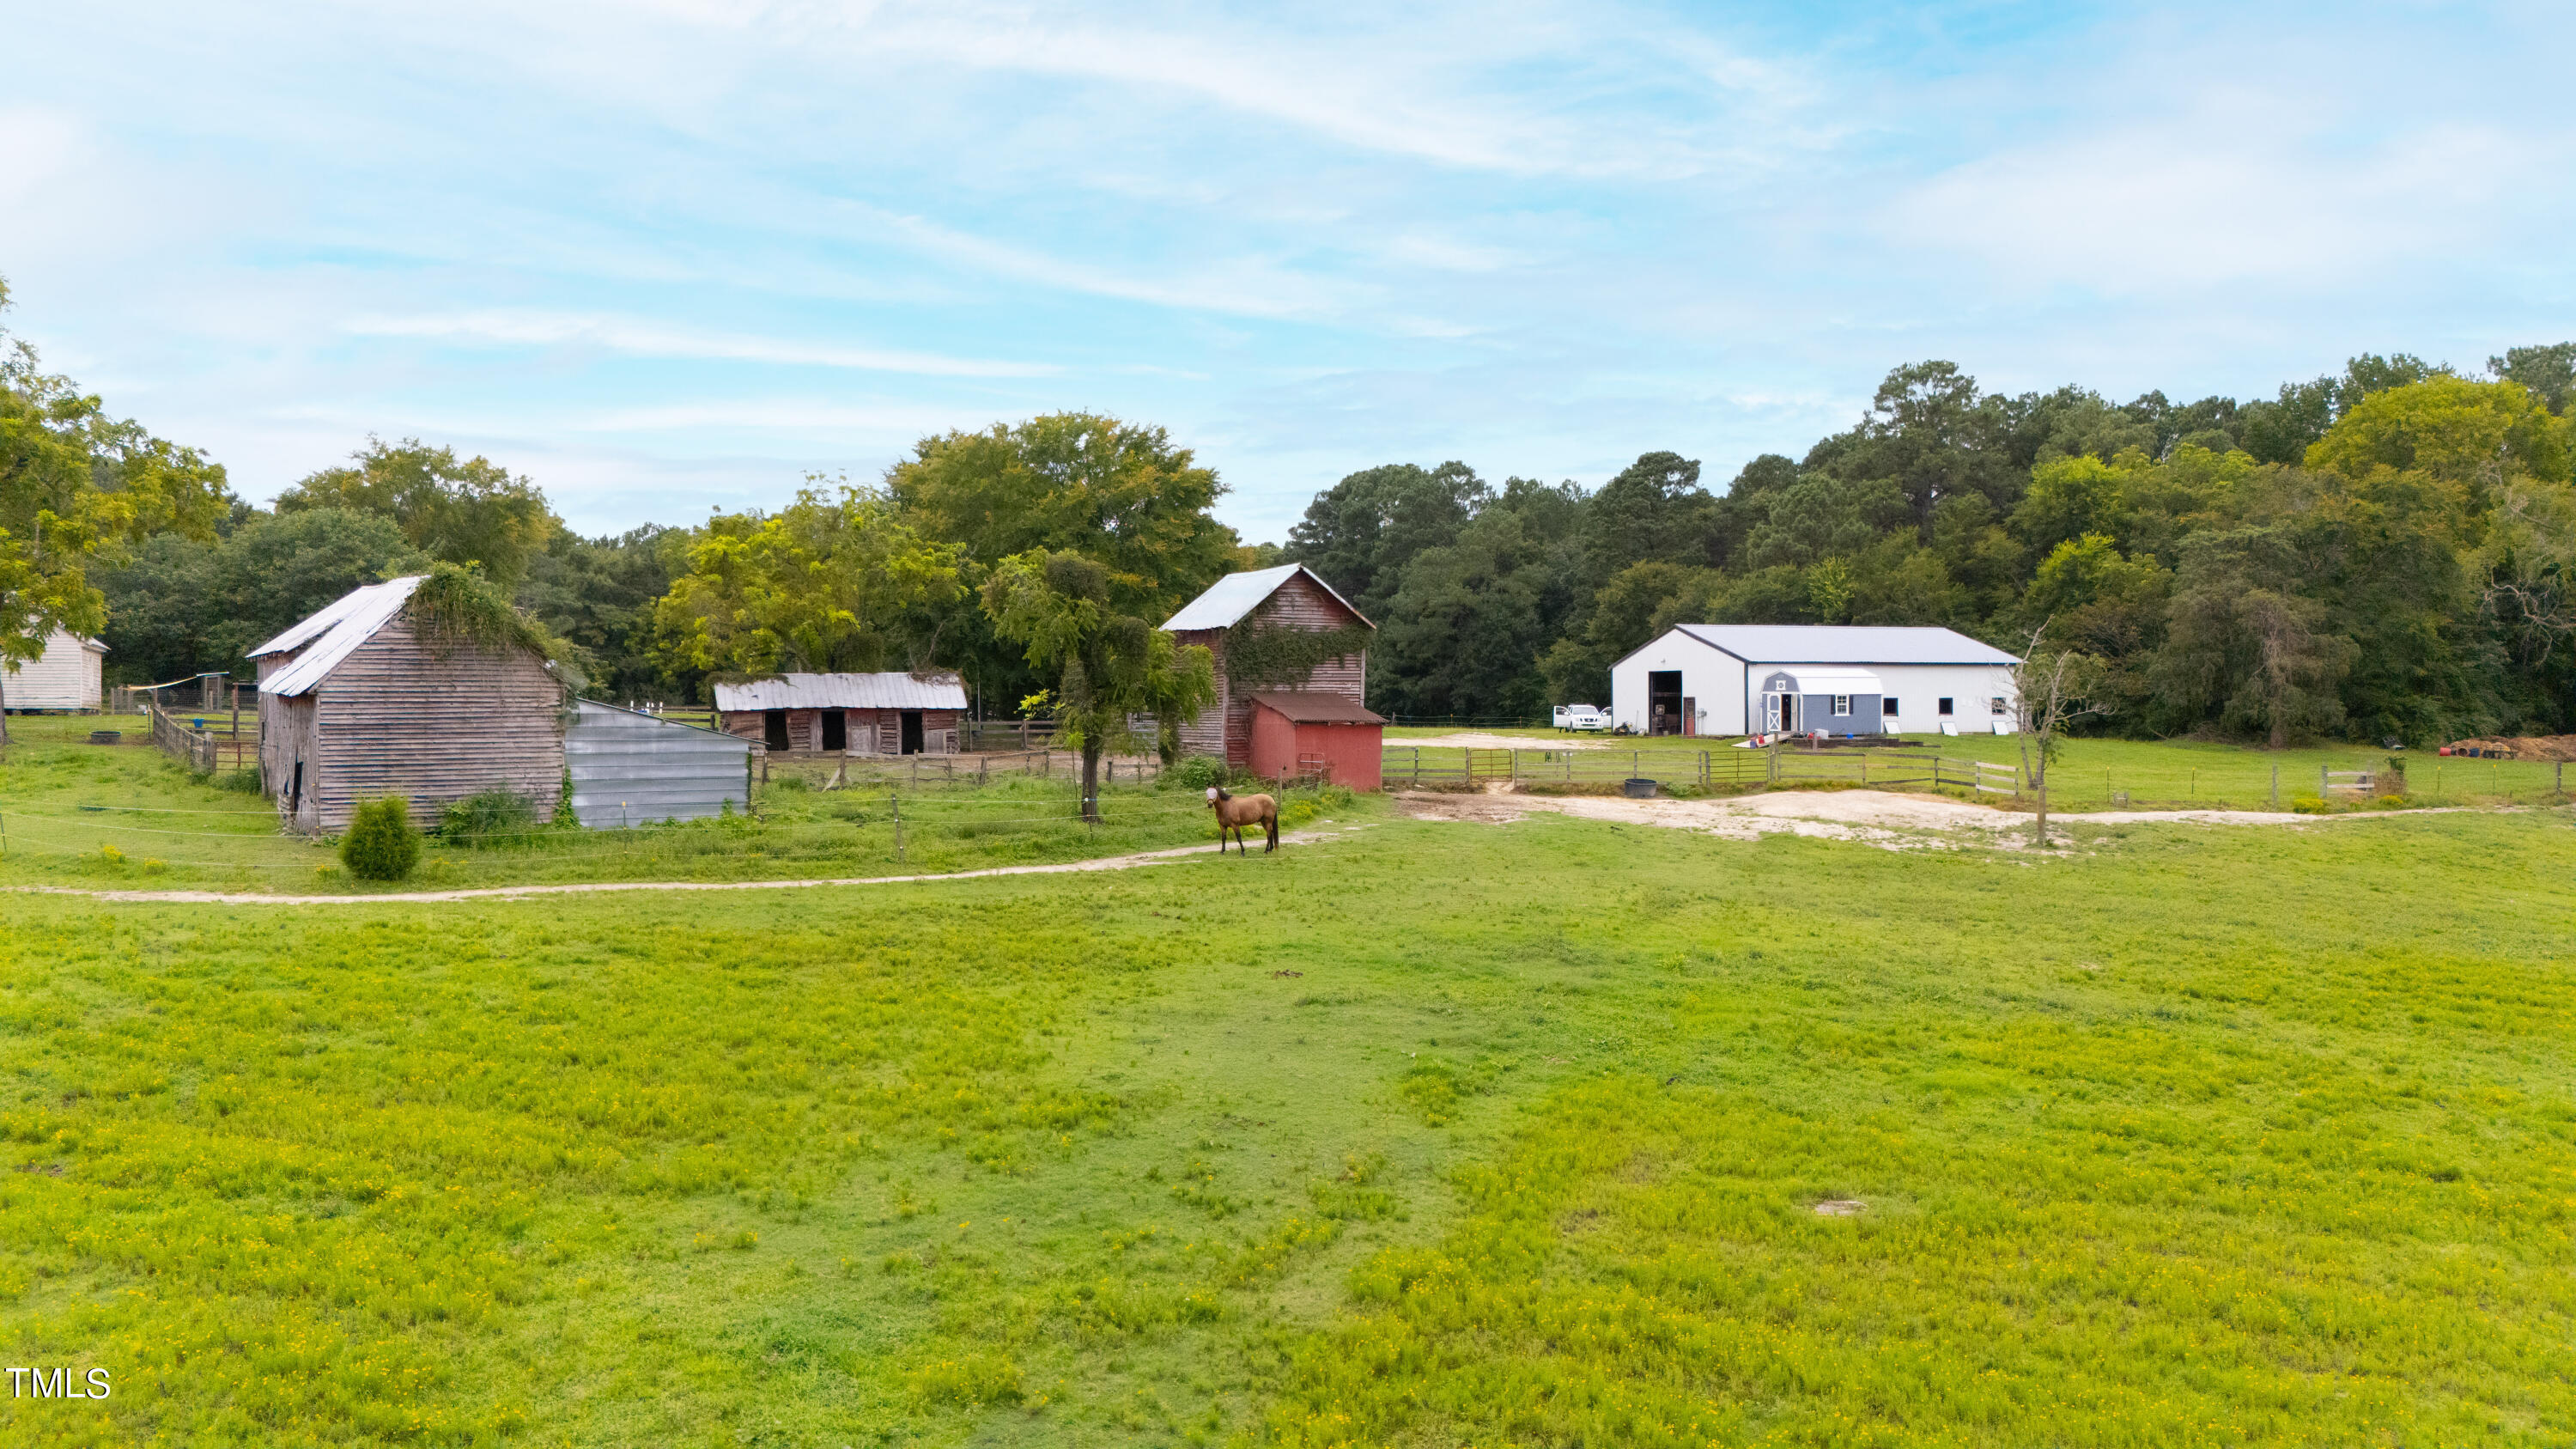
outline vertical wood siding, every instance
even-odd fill
[[[534,655],[515,650],[499,653],[460,646],[444,657],[421,644],[408,617],[396,617],[340,664],[312,692],[312,743],[307,753],[306,795],[313,805],[312,827],[327,833],[344,829],[358,801],[392,795],[408,797],[416,822],[431,823],[444,805],[485,790],[505,788],[530,798],[541,818],[552,813],[560,796],[564,764],[561,686]]]
[[[58,629],[48,636],[43,654],[37,659],[1,665],[0,694],[5,694],[5,707],[11,710],[97,711],[103,706],[103,657],[67,631]]]
[[[1218,701],[1180,732],[1184,750],[1190,753],[1224,756],[1232,765],[1250,768],[1252,756],[1252,686],[1237,687],[1227,676],[1220,629],[1175,631],[1177,643],[1206,645],[1215,657]],[[1357,615],[1304,575],[1292,575],[1256,612],[1272,626],[1327,632],[1356,621]],[[1331,694],[1365,704],[1365,652],[1323,662],[1302,681],[1266,683],[1258,689]]]

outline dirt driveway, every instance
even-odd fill
[[[2032,815],[1936,796],[1868,790],[1772,792],[1709,800],[1532,795],[1496,790],[1481,794],[1408,792],[1397,795],[1398,808],[1411,818],[1502,824],[1542,811],[1588,819],[1695,830],[1731,839],[1752,839],[1775,833],[1860,842],[1891,849],[1951,848],[1968,843],[2016,848],[2027,842]],[[2091,826],[2146,823],[2306,826],[2383,817],[2378,815],[2313,816],[2282,812],[2198,810],[2167,812],[2090,812],[2055,817],[2058,822]]]

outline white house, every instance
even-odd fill
[[[7,663],[5,679],[0,679],[0,695],[9,711],[100,711],[104,704],[103,659],[108,647],[98,641],[77,636],[58,628],[48,637],[44,653],[36,660]]]
[[[1683,624],[1674,627],[1612,666],[1613,722],[1635,733],[1737,736],[1755,733],[1932,734],[1948,723],[1961,733],[2011,732],[2018,721],[2011,672],[2018,657],[1945,628]]]

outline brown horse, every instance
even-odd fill
[[[1243,826],[1257,824],[1265,828],[1265,853],[1276,850],[1279,843],[1279,809],[1276,800],[1268,794],[1238,797],[1218,786],[1207,790],[1207,801],[1215,813],[1220,829],[1220,854],[1224,853],[1227,832],[1231,830],[1241,853],[1249,854],[1243,839]]]

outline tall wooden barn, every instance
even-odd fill
[[[344,829],[359,802],[385,796],[406,796],[417,821],[430,824],[446,804],[497,787],[527,797],[542,818],[555,810],[566,764],[562,738],[568,691],[546,660],[523,648],[433,647],[422,638],[408,607],[421,575],[359,588],[250,652],[259,676],[261,762],[265,786],[292,828],[328,834]]]
[[[958,731],[968,703],[958,676],[942,673],[918,676],[900,672],[789,673],[739,684],[717,684],[714,693],[720,728],[728,734],[762,743],[771,752],[814,752],[901,755],[958,753]]]
[[[1218,701],[1180,731],[1185,750],[1217,757],[1266,777],[1315,772],[1305,766],[1311,755],[1340,781],[1374,789],[1382,718],[1365,709],[1366,641],[1376,626],[1302,563],[1223,577],[1163,624],[1180,644],[1208,646],[1216,665]],[[1346,635],[1358,646],[1348,653],[1326,658],[1294,678],[1249,678],[1261,667],[1247,656],[1229,668],[1229,642],[1275,630]],[[1256,713],[1276,715],[1269,728],[1256,728]],[[1324,731],[1332,735],[1329,750],[1319,745]]]
[[[7,672],[0,680],[0,700],[8,711],[98,712],[104,705],[103,660],[108,648],[103,643],[57,628],[48,636],[43,654],[37,659],[0,665]]]

